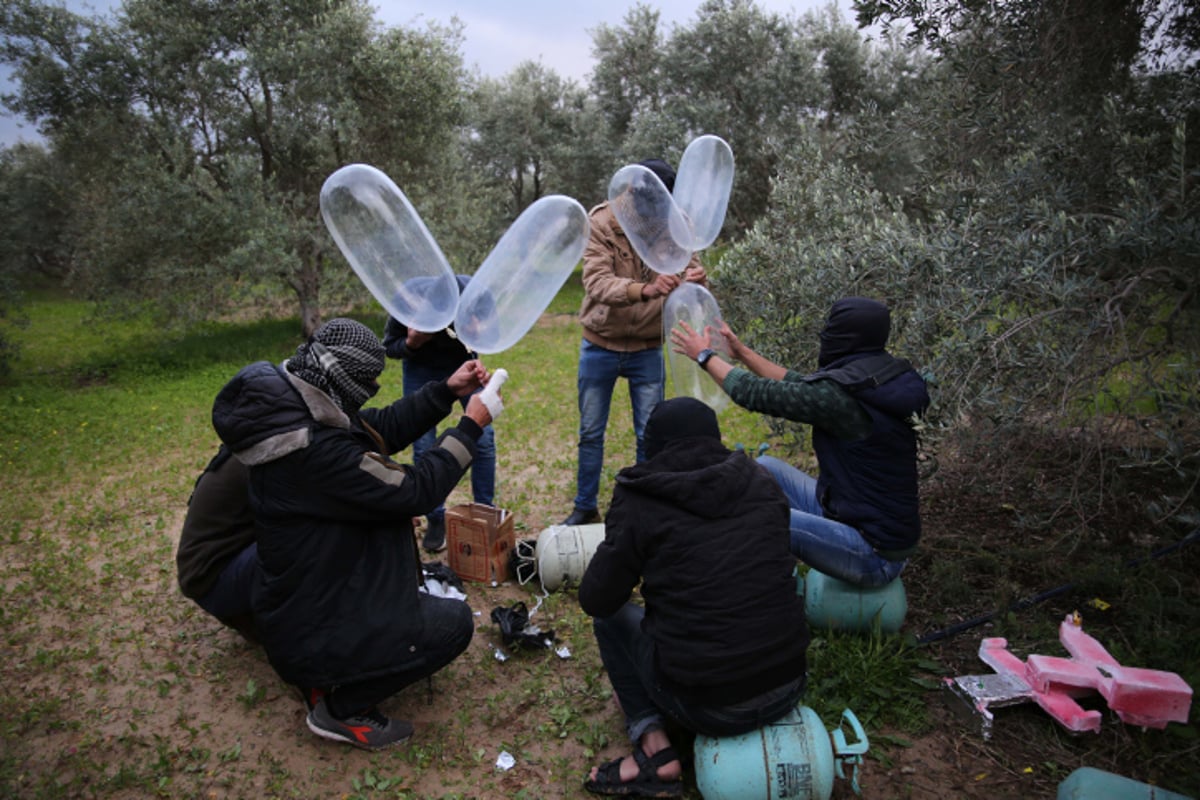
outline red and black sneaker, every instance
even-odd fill
[[[374,708],[345,719],[336,719],[330,712],[325,698],[321,697],[307,716],[307,724],[310,730],[321,737],[369,750],[376,750],[403,743],[410,738],[414,730],[412,724],[406,721],[389,718]]]

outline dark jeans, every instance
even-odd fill
[[[603,663],[626,718],[626,727],[631,741],[636,743],[647,730],[662,726],[664,713],[689,731],[715,737],[731,736],[757,729],[784,716],[803,696],[805,681],[804,676],[737,704],[713,705],[677,696],[660,685],[654,666],[654,642],[640,630],[645,608],[632,604],[628,604],[610,617],[593,619],[594,630]]]
[[[483,433],[476,445],[476,455],[471,467],[472,498],[474,502],[489,505],[494,505],[496,473],[496,450],[494,429],[490,425],[483,427]],[[414,393],[430,382],[443,380],[453,374],[454,370],[440,370],[405,362],[402,379],[403,392],[406,396]],[[412,460],[415,464],[435,444],[437,432],[436,425],[422,434],[412,445]],[[444,519],[445,509],[443,505],[427,514],[427,520]],[[469,396],[458,400],[463,409],[468,405]]]
[[[466,601],[432,596],[423,592],[419,595],[420,613],[424,623],[423,632],[416,644],[417,657],[408,652],[397,655],[398,671],[391,674],[337,687],[325,697],[330,711],[335,717],[344,718],[370,709],[409,686],[431,675],[451,662],[468,647],[474,631],[474,617]]]
[[[260,574],[260,568],[257,556],[257,545],[254,543],[248,546],[226,564],[213,587],[202,597],[196,601],[201,608],[221,620],[241,617],[251,614],[251,591]]]

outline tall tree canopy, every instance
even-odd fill
[[[357,161],[372,163],[419,196],[446,161],[463,115],[463,78],[457,29],[383,30],[374,22],[371,7],[360,0],[128,0],[113,20],[86,19],[34,0],[17,0],[2,16],[6,60],[15,63],[22,90],[11,106],[37,121],[59,156],[68,159],[81,191],[75,211],[82,231],[76,245],[77,281],[111,297],[171,299],[171,312],[184,315],[202,298],[205,306],[272,281],[282,281],[297,297],[306,333],[320,323],[322,295],[356,286],[320,221],[317,198],[323,179],[340,166]]]

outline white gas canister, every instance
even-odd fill
[[[557,590],[568,582],[578,584],[598,546],[604,540],[605,528],[603,523],[576,526],[554,525],[542,531],[537,538],[536,551],[537,571],[543,587],[548,591]]]

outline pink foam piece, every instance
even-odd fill
[[[1177,673],[1150,669],[1122,666],[1097,640],[1084,632],[1076,617],[1069,614],[1060,625],[1060,639],[1074,661],[1083,667],[1079,675],[1085,675],[1088,669],[1094,671],[1095,681],[1087,684],[1095,687],[1113,710],[1126,723],[1162,729],[1171,721],[1187,723],[1193,691]],[[1063,670],[1061,674],[1064,678],[1070,670]],[[1032,684],[1039,685],[1040,678]]]
[[[1123,666],[1094,638],[1083,632],[1078,615],[1068,615],[1060,626],[1060,639],[1071,658],[1032,655],[1024,662],[1008,651],[1006,639],[996,637],[982,639],[979,657],[999,674],[1006,675],[1029,687],[1030,696],[1048,713],[1071,731],[1099,731],[1101,720],[1100,711],[1084,711],[1073,698],[1098,691],[1122,721],[1144,727],[1165,728],[1170,721],[1187,723],[1193,691],[1177,673]]]
[[[1162,729],[1170,722],[1187,723],[1193,691],[1189,685],[1176,673],[1140,668],[1120,667],[1115,670],[1113,680],[1106,686],[1101,686],[1101,691],[1109,705],[1125,723]]]
[[[984,639],[981,644],[979,657],[998,673],[1012,676],[1030,687],[1030,695],[1041,708],[1069,730],[1077,732],[1089,731],[1098,732],[1102,716],[1096,711],[1084,711],[1068,693],[1053,686],[1043,691],[1031,685],[1027,675],[1027,665],[1007,650],[1007,641],[999,637]]]

